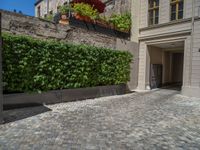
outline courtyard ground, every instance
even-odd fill
[[[179,91],[166,89],[161,89],[146,93],[134,93],[121,96],[117,96],[107,97],[83,101],[44,106],[38,106],[20,109],[8,110],[4,112],[6,124],[0,126],[0,149],[5,150],[10,150],[15,149],[26,150],[30,149],[41,150],[45,149],[50,150],[73,150],[105,150],[111,149],[114,150],[151,149],[200,149],[200,99],[184,97],[179,94]]]

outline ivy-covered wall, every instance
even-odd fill
[[[81,45],[76,45],[62,42],[54,41],[46,41],[40,40],[25,36],[14,36],[10,34],[3,34],[3,74],[4,90],[8,92],[13,92],[17,91],[20,92],[57,90],[57,89],[80,88],[97,86],[110,85],[115,85],[123,83],[127,83],[130,79],[130,64],[132,60],[132,55],[128,52],[118,51],[110,49],[102,48],[98,48],[93,46]]]

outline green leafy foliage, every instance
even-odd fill
[[[131,14],[129,13],[125,13],[120,15],[117,14],[113,14],[109,19],[110,22],[113,23],[114,26],[118,29],[122,31],[127,31],[131,29]]]
[[[96,19],[99,15],[98,11],[96,10],[98,9],[95,9],[90,5],[86,3],[82,3],[84,2],[80,3],[75,3],[73,7],[74,12],[75,12],[83,16],[86,16],[91,18],[92,19]]]
[[[118,51],[104,48],[100,48],[84,45],[76,45],[54,41],[44,41],[25,36],[17,36],[3,33],[3,72],[4,90],[11,92],[15,91],[24,92],[37,92],[60,89],[77,88],[89,87],[105,85],[114,85],[122,83],[126,83],[129,79],[130,69],[130,63],[132,59],[132,55],[128,52]]]
[[[46,18],[43,18],[48,21],[53,21],[53,19],[54,15],[52,14],[48,14]]]
[[[59,6],[59,12],[62,14],[66,14],[71,10],[70,5],[61,5],[63,6]]]

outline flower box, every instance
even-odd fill
[[[130,37],[130,31],[127,31],[123,32],[116,29],[115,29],[113,25],[108,24],[104,22],[98,21],[99,20],[92,22],[88,22],[85,20],[76,19],[75,17],[70,17],[69,24],[72,26],[78,27],[92,31],[98,32],[104,34],[112,36],[114,36],[127,39],[128,38]]]

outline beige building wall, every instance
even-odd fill
[[[139,32],[138,36],[139,42],[139,66],[138,81],[138,85],[137,90],[147,90],[149,86],[149,65],[150,61],[149,58],[150,56],[149,51],[154,45],[171,43],[184,42],[184,52],[183,77],[183,81],[182,94],[190,96],[200,97],[200,0],[194,0],[195,4],[195,12],[194,35],[192,39],[192,0],[184,0],[184,18],[180,20],[176,21],[170,21],[170,0],[160,0],[159,19],[159,23],[160,24],[148,27],[148,0],[141,0],[140,4],[139,17],[140,15],[139,24]],[[164,73],[170,70],[170,64],[166,60],[172,57],[169,53],[163,51],[162,58],[162,62],[166,68],[163,71]],[[170,74],[166,74],[164,78],[163,77],[163,82],[167,82],[172,81],[172,77],[170,77]],[[156,54],[150,54],[152,55],[156,55],[160,56],[161,50],[159,52],[155,49]],[[159,62],[156,57],[154,61]],[[132,15],[134,21],[134,15]],[[134,39],[134,37],[131,38]]]
[[[48,5],[48,1],[49,1],[49,13],[51,10],[54,14],[55,13],[58,11],[57,8],[57,7],[62,5],[66,2],[68,2],[68,0],[43,0],[41,2],[36,5],[35,6],[35,16],[38,17],[37,11],[38,7],[40,7],[41,13],[41,17],[43,17],[48,13],[47,10],[48,6],[46,5]]]
[[[185,57],[186,61],[186,63],[184,67],[185,68],[185,72],[183,72],[187,75],[185,75],[186,79],[185,84],[184,84],[182,93],[185,95],[189,96],[193,96],[200,97],[200,19],[199,19],[195,21],[194,26],[194,35],[192,44],[191,43],[191,38],[189,38],[187,39],[188,47],[192,45],[192,49],[192,51],[187,51],[187,56]]]
[[[160,0],[159,13],[159,24],[166,23],[170,22],[170,1],[172,0]],[[148,0],[140,0],[140,4],[141,4],[140,8],[140,12],[139,14],[141,19],[140,20],[140,28],[148,27]],[[184,19],[193,17],[192,16],[192,0],[184,0]],[[195,1],[195,16],[198,16],[200,9],[200,0],[195,0],[193,1]]]
[[[40,6],[40,16],[43,17],[44,17],[45,14],[47,14],[47,5],[46,0],[43,0],[45,1],[41,1],[38,5],[35,6],[35,15],[37,18],[39,14],[38,13],[38,9]]]
[[[133,90],[137,88],[138,82],[138,65],[139,61],[138,56],[138,43],[133,42],[121,39],[118,38],[116,42],[116,49],[124,51],[128,51],[134,56],[130,67],[131,67],[130,80],[128,83],[128,86],[129,90]]]

